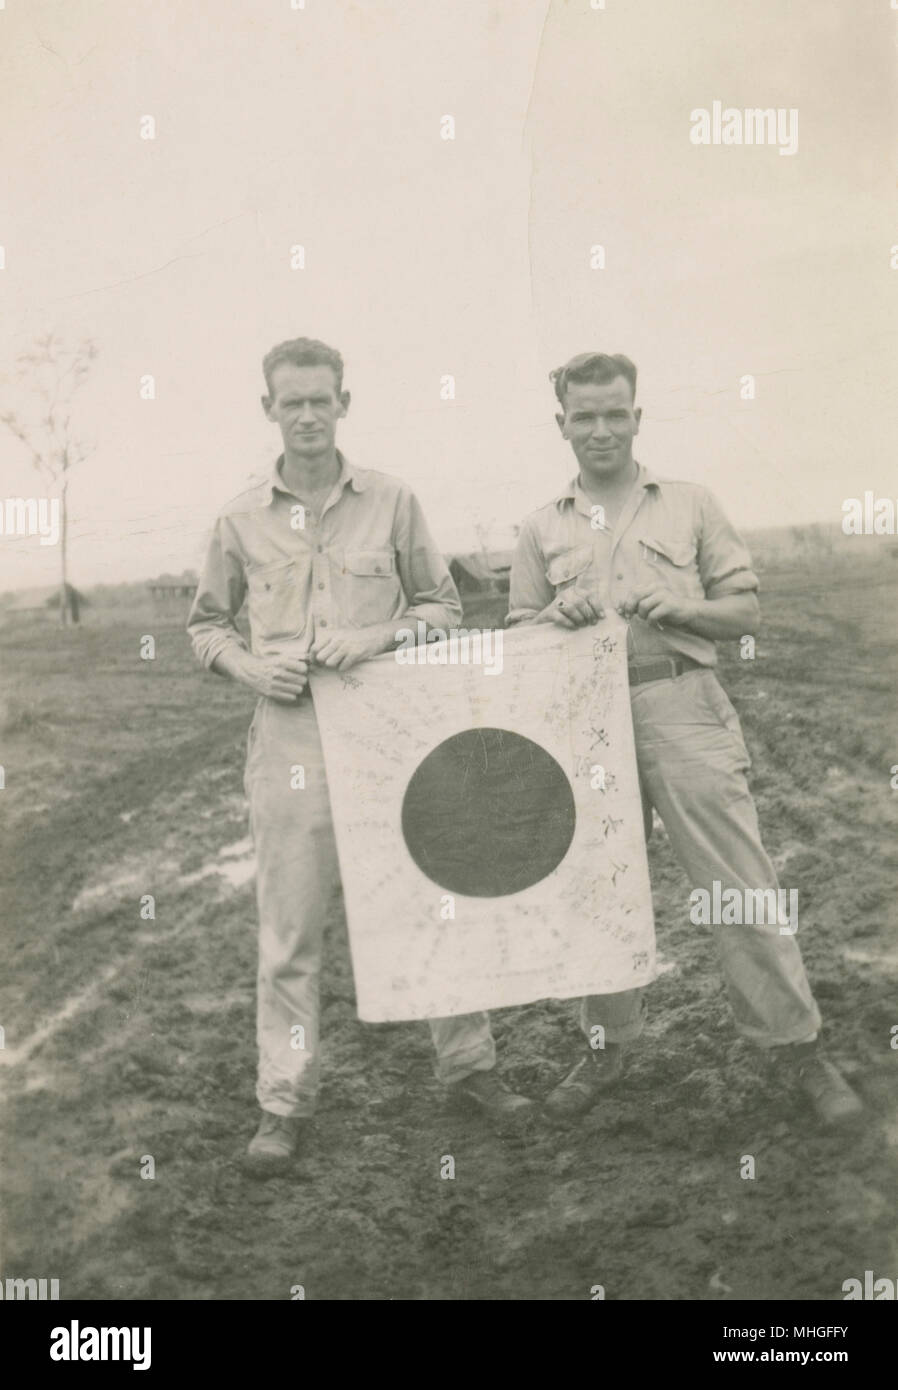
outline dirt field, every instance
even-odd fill
[[[245,1180],[236,1162],[254,1126],[254,909],[251,855],[240,779],[252,697],[196,667],[178,616],[93,621],[80,632],[0,630],[0,760],[5,768],[0,896],[3,927],[4,1217],[2,1276],[58,1277],[62,1299],[288,1299],[297,1284],[309,1299],[588,1299],[598,1283],[610,1299],[840,1299],[845,1278],[898,1275],[896,1068],[889,1030],[898,1023],[896,911],[898,793],[889,788],[889,767],[898,761],[895,610],[898,566],[885,560],[832,573],[765,573],[765,623],[755,662],[740,661],[735,643],[722,651],[723,679],[744,722],[765,839],[788,886],[800,889],[803,948],[826,1023],[827,1047],[867,1100],[867,1118],[846,1136],[821,1136],[733,1033],[709,930],[688,927],[673,909],[688,891],[660,829],[649,845],[661,957],[669,966],[651,989],[651,1027],[632,1058],[626,1089],[569,1131],[540,1123],[526,1139],[500,1140],[480,1121],[450,1114],[431,1072],[428,1033],[422,1025],[365,1026],[356,1019],[346,935],[339,901],[330,917],[323,992],[324,1086],[315,1142],[292,1176],[263,1185]],[[515,1088],[538,1098],[565,1072],[579,1043],[573,1002],[508,1010],[494,1016],[502,1073]],[[141,633],[157,635],[156,661],[137,658]],[[440,1180],[440,1157],[455,1156],[456,1180]],[[154,894],[156,920],[141,920],[140,897]],[[754,1155],[756,1179],[740,1179],[740,1157]],[[140,1178],[142,1155],[155,1159],[155,1179]]]

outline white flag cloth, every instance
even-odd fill
[[[361,1019],[373,1022],[439,1017],[553,998],[609,993],[647,984],[655,975],[654,925],[631,721],[625,625],[614,619],[572,633],[547,624],[512,629],[478,638],[386,654],[343,673],[314,669],[311,688],[324,750]]]

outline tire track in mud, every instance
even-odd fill
[[[240,746],[235,737],[245,720],[241,714],[147,760],[135,760],[111,776],[84,788],[75,799],[63,803],[11,846],[0,873],[0,897],[4,903],[6,961],[2,974],[7,983],[0,1000],[8,1040],[15,1053],[31,1035],[53,1028],[53,1018],[75,1007],[77,997],[91,999],[100,974],[114,979],[109,956],[124,970],[133,955],[140,895],[178,882],[181,857],[196,850],[208,836],[208,824],[194,814],[212,783],[227,782],[238,792]],[[224,822],[245,832],[243,811]],[[89,899],[82,910],[78,899]]]

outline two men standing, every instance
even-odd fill
[[[257,857],[257,893],[260,924],[257,1029],[261,1123],[247,1153],[249,1167],[266,1174],[287,1165],[315,1108],[319,1077],[318,1002],[322,925],[339,874],[322,752],[307,681],[311,662],[342,670],[395,647],[402,627],[453,628],[462,617],[458,594],[412,492],[392,476],[353,467],[336,447],[336,427],[349,408],[340,354],[315,340],[300,339],[274,347],[264,360],[266,416],[282,431],[283,451],[268,479],[237,497],[218,517],[187,628],[202,664],[251,688],[259,698],[249,733],[245,780]],[[564,492],[525,521],[512,567],[510,622],[552,621],[569,628],[596,621],[610,602],[629,620],[629,661],[637,755],[646,804],[658,809],[680,861],[696,887],[776,888],[775,873],[763,849],[745,774],[749,764],[736,715],[714,676],[715,639],[741,637],[757,623],[757,583],[745,548],[709,494],[694,484],[657,480],[632,458],[641,412],[635,406],[636,370],[627,358],[584,353],[554,375],[560,429],[578,457],[579,475]],[[836,1070],[813,1047],[820,1022],[795,941],[771,925],[718,931],[721,959],[738,1028],[759,1046],[780,1048],[823,1119],[836,1122],[855,1114],[860,1104]],[[499,1083],[487,1014],[430,1021],[439,1078],[503,1123],[528,1116],[532,1106]],[[644,1012],[641,991],[583,1000],[581,1019],[585,1032],[602,1023],[607,1047],[585,1053],[547,1099],[546,1109],[559,1118],[578,1115],[622,1074],[622,1049],[639,1035]],[[251,650],[234,624],[245,597],[248,602]]]

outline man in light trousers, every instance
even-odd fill
[[[524,520],[512,566],[508,623],[551,621],[569,630],[600,620],[609,604],[628,620],[628,660],[635,742],[648,833],[655,807],[691,886],[719,900],[729,892],[779,902],[777,875],[763,845],[746,775],[750,765],[737,714],[714,674],[716,639],[737,639],[754,632],[759,621],[758,582],[745,546],[708,490],[691,482],[660,479],[632,458],[642,411],[635,406],[636,367],[626,356],[585,352],[552,374],[558,405],[556,422],[579,462],[579,473],[558,496]],[[757,922],[712,926],[736,1026],[744,1037],[776,1057],[783,1081],[804,1095],[824,1125],[852,1122],[861,1108],[858,1098],[816,1043],[821,1024],[790,919]],[[545,1112],[561,1121],[581,1115],[622,1079],[624,1050],[640,1036],[646,1015],[643,989],[583,999],[580,1021],[589,1043],[545,1100]],[[468,1058],[488,1065],[492,1043],[487,1014],[468,1016]]]
[[[264,1177],[283,1171],[292,1159],[315,1111],[319,1082],[319,983],[323,924],[340,879],[321,743],[307,683],[310,661],[341,671],[397,646],[401,628],[451,629],[461,620],[461,603],[443,557],[433,542],[416,498],[401,481],[374,470],[354,468],[335,446],[337,424],[350,408],[340,353],[313,339],[296,339],[273,348],[262,363],[267,387],[262,409],[280,429],[284,448],[269,478],[244,492],[224,508],[216,523],[187,625],[196,655],[206,668],[244,684],[259,696],[248,739],[245,781],[256,853],[259,942],[257,1013],[259,1127],[245,1159],[250,1170]],[[507,1090],[496,1077],[493,1041],[465,1018],[430,1021],[440,1078],[492,1118],[513,1123],[531,1104]],[[234,623],[246,598],[252,646],[250,650]]]

